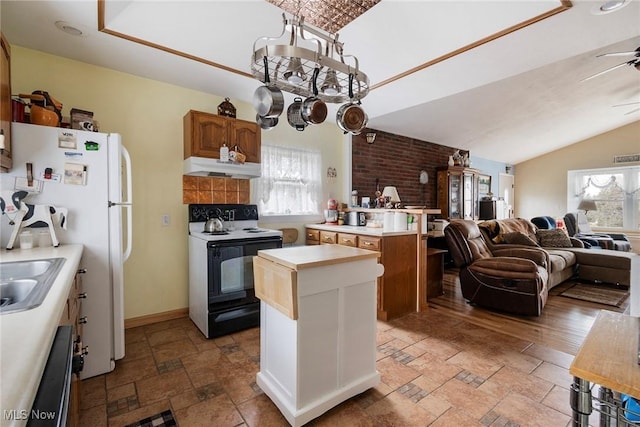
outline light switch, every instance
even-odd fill
[[[162,217],[162,226],[166,226],[165,227],[170,225],[170,215],[168,214],[163,214]]]

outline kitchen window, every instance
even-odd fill
[[[590,199],[595,201],[598,210],[587,211],[587,218],[594,227],[627,230],[640,230],[640,166],[622,167],[568,171],[568,212],[575,212],[581,199]]]
[[[322,181],[321,168],[322,160],[320,150],[304,149],[263,144],[261,150],[261,177],[255,179],[254,194],[262,220],[267,217],[286,216],[288,220],[295,216],[321,215]]]

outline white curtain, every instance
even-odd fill
[[[261,215],[300,215],[319,214],[322,194],[321,157],[320,151],[278,146],[263,144],[261,150],[261,177],[255,180],[254,189]]]

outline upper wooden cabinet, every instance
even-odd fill
[[[5,138],[5,146],[0,159],[0,171],[5,172],[10,170],[12,166],[11,149],[11,123],[12,119],[11,100],[10,57],[10,47],[4,36],[0,32],[0,42],[2,49],[0,77],[0,126]]]
[[[447,168],[439,169],[437,173],[437,192],[438,208],[441,209],[441,217],[448,219],[469,219],[474,220],[478,219],[478,192],[477,187],[479,170],[469,168],[452,166]]]
[[[224,143],[231,150],[237,145],[242,153],[246,155],[246,162],[255,163],[260,163],[261,137],[260,129],[256,123],[208,113],[191,110],[184,116],[183,122],[184,132],[184,159],[193,156],[220,159],[220,149]]]

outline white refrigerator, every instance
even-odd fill
[[[13,166],[10,173],[0,175],[0,187],[3,195],[27,185],[27,163],[31,164],[33,182],[24,201],[30,204],[43,204],[68,209],[66,229],[55,225],[55,232],[60,244],[78,243],[85,246],[80,266],[86,273],[81,275],[83,290],[87,295],[82,302],[81,316],[87,318],[82,330],[83,346],[89,346],[81,378],[87,378],[111,371],[115,366],[115,361],[124,357],[123,264],[130,255],[132,242],[131,165],[129,154],[122,145],[120,135],[84,131],[18,123],[12,123],[12,150]],[[13,229],[6,214],[2,215],[0,233],[1,247],[6,248]],[[31,230],[46,230],[46,228],[31,228]],[[18,238],[14,247],[18,247]]]

